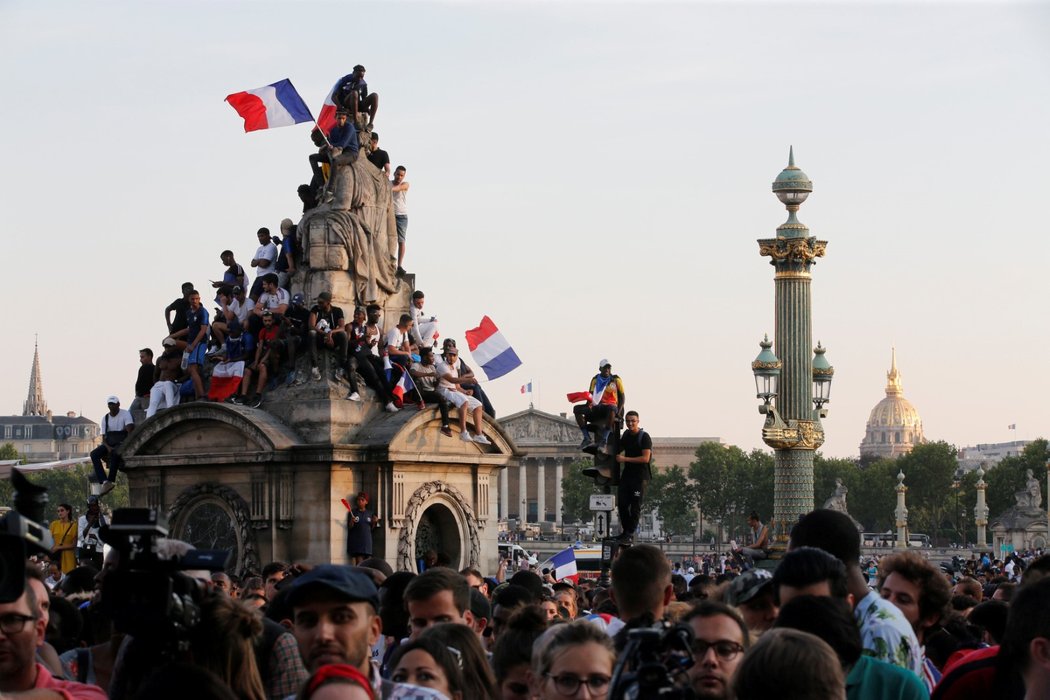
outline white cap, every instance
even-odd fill
[[[606,366],[611,366],[611,364],[608,359],[603,358],[599,363],[599,370],[603,369]]]
[[[111,395],[106,399],[107,404],[120,404],[120,400],[119,399],[116,395]]]

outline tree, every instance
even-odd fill
[[[592,466],[590,460],[580,460],[571,464],[563,475],[562,488],[563,521],[568,523],[583,522],[590,522],[592,515],[590,510],[589,499],[590,495],[604,492],[601,488],[596,486],[593,480],[583,475],[582,471],[585,467]]]
[[[674,466],[663,472],[655,472],[649,485],[643,509],[658,513],[664,532],[673,535],[691,534],[697,518],[695,498],[695,490],[689,480],[687,473],[680,467]]]
[[[848,501],[851,514],[868,532],[883,532],[894,529],[896,499],[895,486],[898,467],[896,459],[883,458],[871,463],[856,476],[854,481],[843,479],[850,491]]]
[[[751,472],[748,462],[748,457],[740,448],[716,443],[703,443],[697,448],[695,461],[689,467],[689,477],[694,482],[695,494],[695,501],[700,507],[705,518],[719,523],[719,540],[721,540],[724,527],[731,524],[730,519],[739,512],[742,505],[741,486],[745,484]]]
[[[919,444],[909,453],[898,458],[897,467],[905,473],[906,477],[909,529],[916,532],[929,533],[935,540],[940,539],[940,534],[946,521],[950,523],[954,513],[954,500],[950,498],[955,474],[958,469],[957,452],[954,447],[942,441]]]

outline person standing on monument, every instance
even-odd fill
[[[403,261],[406,249],[406,244],[408,220],[407,195],[410,188],[410,183],[405,178],[407,171],[404,165],[398,165],[394,172],[394,177],[391,182],[398,243],[398,266],[396,272],[398,276],[406,275],[403,266]]]
[[[203,398],[205,394],[200,368],[204,363],[210,328],[210,319],[208,311],[202,305],[198,290],[192,290],[189,297],[190,307],[186,314],[187,328],[170,336],[177,340],[184,338],[183,342],[188,372],[192,381],[196,400]]]
[[[264,227],[258,230],[257,235],[260,244],[250,264],[257,272],[256,278],[252,285],[248,295],[253,302],[257,301],[263,290],[263,277],[267,274],[273,272],[273,266],[278,254],[277,247],[273,242],[269,229]]]
[[[367,492],[362,491],[357,494],[354,507],[351,508],[348,514],[348,525],[347,552],[351,558],[351,563],[355,566],[372,555],[373,549],[373,530],[378,527],[379,521],[378,517],[368,508],[369,501]]]
[[[390,177],[390,160],[388,152],[379,147],[379,133],[374,131],[371,134],[371,140],[369,148],[368,160],[388,178]]]
[[[148,406],[150,390],[154,382],[155,367],[153,361],[154,354],[151,348],[144,348],[139,351],[140,366],[138,370],[134,390],[135,396],[130,407],[130,411],[143,410]]]
[[[641,513],[641,506],[648,482],[652,477],[650,464],[652,452],[652,440],[646,431],[641,429],[639,414],[635,411],[628,411],[625,417],[627,427],[620,441],[621,453],[616,455],[616,462],[622,465],[617,495],[617,508],[621,525],[621,534],[616,538],[623,542],[631,542],[638,525]]]

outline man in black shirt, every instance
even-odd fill
[[[178,331],[187,328],[186,313],[189,309],[189,297],[194,287],[193,282],[186,282],[182,284],[182,297],[175,300],[165,308],[165,318],[168,329],[169,335],[172,335]],[[174,311],[174,318],[171,317]]]
[[[390,159],[388,153],[384,150],[379,148],[379,134],[373,131],[371,135],[370,151],[367,158],[376,168],[383,172],[386,178],[390,179]]]
[[[337,367],[341,373],[346,363],[347,357],[347,337],[344,327],[345,323],[342,308],[332,305],[332,296],[330,292],[324,291],[317,296],[317,304],[311,308],[308,325],[310,341],[309,342],[311,362],[311,380],[319,381],[321,376],[317,363],[317,352],[319,345],[337,352]]]
[[[648,433],[640,428],[639,415],[636,411],[628,411],[625,416],[626,428],[621,438],[619,447],[622,453],[616,455],[616,461],[622,465],[617,495],[617,507],[622,531],[618,538],[625,543],[632,540],[640,519],[641,505],[648,482],[651,478],[650,462],[652,454],[652,440]]]
[[[154,382],[154,373],[155,367],[153,363],[154,352],[149,348],[144,348],[139,351],[140,364],[134,389],[135,397],[129,409],[133,414],[138,411],[145,411],[149,404],[149,395]]]

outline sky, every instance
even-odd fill
[[[395,165],[406,165],[410,189],[407,267],[445,335],[457,338],[490,315],[524,362],[518,370],[485,385],[501,416],[529,407],[519,387],[533,381],[535,407],[553,413],[572,411],[564,394],[585,389],[601,358],[608,358],[650,435],[716,437],[746,449],[763,448],[750,363],[764,334],[774,332],[772,269],[755,241],[773,236],[787,214],[769,189],[791,147],[815,188],[798,215],[829,248],[813,270],[813,329],[835,369],[824,455],[854,457],[870,410],[883,396],[893,346],[907,397],[922,414],[926,436],[960,446],[1050,435],[1049,381],[1039,362],[1050,342],[1045,289],[1050,178],[1050,6],[1044,3],[542,2],[83,2],[4,0],[0,5],[0,210],[4,218],[6,323],[0,348],[0,414],[21,414],[37,336],[46,401],[54,412],[77,411],[99,421],[110,392],[130,403],[140,347],[161,348],[164,309],[187,279],[203,287],[222,273],[219,252],[229,247],[245,265],[255,252],[255,230],[299,215],[296,187],[309,179],[309,125],[247,133],[224,96],[289,77],[316,114],[333,81],[361,62],[381,103],[375,126]]]

